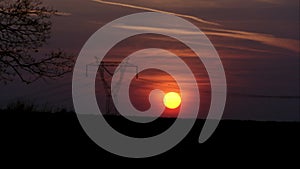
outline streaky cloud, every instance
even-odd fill
[[[158,12],[161,13],[170,14],[185,18],[192,19],[192,20],[206,24],[213,25],[219,25],[218,23],[214,22],[207,21],[203,19],[190,15],[183,14],[177,13],[161,10],[151,8],[140,6],[139,6],[128,4],[116,2],[105,1],[101,0],[92,0],[92,1],[104,4],[119,6],[124,7],[143,10],[154,12]]]
[[[197,32],[181,29],[175,29],[175,28],[173,29],[157,27],[140,26],[123,25],[116,25],[113,27],[120,28],[130,30],[139,30],[156,31],[163,32],[182,35],[196,35],[200,33],[198,32]]]
[[[277,47],[289,50],[294,52],[298,52],[300,51],[299,46],[299,42],[298,40],[283,38],[276,37],[272,35],[268,34],[257,33],[251,32],[242,31],[226,29],[218,29],[212,28],[208,31],[204,31],[206,35],[210,35],[217,36],[233,38],[247,40],[255,41],[263,44],[275,47]]]
[[[202,30],[207,35],[223,37],[238,39],[254,41],[265,45],[276,47],[289,50],[294,52],[298,52],[300,51],[299,46],[299,41],[297,40],[282,38],[276,37],[272,35],[259,33],[250,32],[235,30],[226,29],[218,28],[207,28]],[[183,29],[170,29],[158,27],[132,26],[134,25],[117,25],[114,27],[116,27],[129,30],[158,30],[161,32],[170,32],[174,34],[189,35],[194,35],[199,34],[199,32],[195,32]],[[254,48],[250,50],[255,51]],[[256,50],[256,52],[259,52],[259,50]],[[267,52],[265,49],[263,52]],[[236,47],[239,48],[240,50],[240,47]]]
[[[293,52],[300,52],[299,45],[299,40],[291,39],[276,37],[270,34],[265,34],[245,31],[226,29],[220,28],[215,28],[215,26],[221,26],[220,24],[213,22],[204,20],[200,18],[190,15],[183,14],[170,12],[146,7],[116,2],[105,1],[101,0],[91,0],[94,2],[111,5],[130,8],[162,13],[174,15],[185,18],[191,19],[198,22],[210,25],[210,27],[203,28],[203,32],[207,35],[223,37],[238,39],[254,41],[266,45],[286,49]],[[147,27],[131,25],[118,25],[119,28],[134,30],[157,30],[171,32],[175,34],[179,34],[192,35],[197,33],[182,29],[169,29],[157,27]]]
[[[43,14],[53,14],[57,16],[71,16],[72,14],[67,12],[63,12],[59,11],[51,12],[42,11]],[[34,16],[38,14],[36,13],[38,13],[42,12],[38,10],[21,10],[22,12],[26,12],[30,15]],[[3,12],[3,9],[0,9],[0,12]]]
[[[71,16],[73,14],[66,12],[58,12],[60,11],[53,13],[58,16]]]

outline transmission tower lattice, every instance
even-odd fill
[[[97,57],[95,57],[97,61],[93,63],[86,65],[86,76],[88,76],[88,68],[92,66],[97,67],[99,71],[102,83],[103,83],[105,95],[105,110],[106,114],[113,114],[113,110],[117,111],[114,105],[112,100],[111,85],[108,78],[107,80],[104,75],[108,75],[110,78],[110,80],[113,76],[115,72],[116,74],[119,70],[121,74],[120,78],[116,84],[120,84],[115,86],[114,90],[118,91],[120,87],[123,76],[126,68],[130,67],[135,68],[136,74],[135,78],[138,79],[138,66],[134,65],[135,64],[128,63],[128,61],[123,62],[115,61],[102,61],[100,62]],[[112,69],[111,71],[112,68],[115,68],[115,69],[114,73]],[[116,67],[117,67],[119,68],[116,69]]]

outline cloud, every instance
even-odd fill
[[[181,17],[191,19],[198,22],[207,24],[209,26],[205,28],[204,27],[203,32],[207,35],[222,37],[237,39],[248,40],[271,46],[289,50],[295,52],[300,52],[299,46],[299,42],[298,40],[276,37],[269,34],[265,34],[245,31],[235,30],[220,28],[220,24],[213,22],[204,20],[194,16],[170,12],[151,8],[122,3],[105,1],[101,0],[91,0],[98,3],[118,6],[130,8],[143,10],[162,13],[175,15]],[[189,30],[183,29],[172,29],[162,28],[158,26],[156,27],[137,26],[133,25],[117,25],[116,27],[125,29],[130,30],[146,30],[151,31],[151,30],[155,31],[166,32],[175,34],[188,35],[192,35],[199,34],[199,32],[194,32]],[[271,3],[280,2],[277,0],[258,0],[261,1]],[[218,27],[216,28],[216,24]]]
[[[136,30],[136,31],[140,30],[153,31],[157,31],[163,33],[169,33],[183,35],[196,35],[200,33],[198,32],[197,32],[181,29],[174,29],[166,28],[156,27],[140,26],[123,25],[116,25],[113,27],[129,30]]]
[[[25,12],[29,14],[29,15],[36,16],[37,14],[42,12],[44,14],[53,14],[59,16],[69,16],[73,14],[66,12],[55,11],[57,12],[50,12],[38,10],[20,10],[21,12]],[[0,9],[0,12],[7,12],[2,9]]]
[[[282,3],[284,1],[280,0],[257,0],[255,1],[269,4],[276,4],[277,5]]]
[[[183,14],[171,12],[161,10],[145,7],[128,4],[115,2],[104,1],[102,0],[92,0],[92,1],[104,4],[119,6],[124,7],[130,8],[143,10],[147,11],[156,12],[162,13],[175,15],[181,17],[191,19],[195,21],[200,22],[205,24],[214,25],[219,25],[218,23],[214,22],[207,21],[203,19],[190,15]]]
[[[299,41],[297,40],[282,38],[276,37],[272,35],[250,32],[235,30],[216,28],[207,28],[207,31],[205,28],[204,32],[207,36],[208,35],[231,38],[236,39],[248,40],[275,47],[286,49],[294,52],[298,52],[300,51],[299,46]],[[174,34],[187,35],[195,35],[200,33],[184,29],[173,29],[158,27],[135,26],[133,25],[116,25],[115,27],[124,29],[129,30],[141,30],[154,31],[158,31],[163,33],[166,32]]]
[[[205,31],[205,34],[208,35],[218,36],[225,37],[240,39],[247,40],[255,41],[266,45],[287,49],[294,52],[298,52],[300,51],[299,46],[299,41],[297,40],[282,38],[276,37],[272,35],[268,34],[255,33],[251,32],[242,31],[226,29],[217,29],[211,28],[210,31]]]
[[[58,12],[60,11],[53,13],[58,16],[69,16],[73,14],[66,12]]]

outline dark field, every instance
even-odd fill
[[[237,160],[250,163],[259,162],[279,163],[298,164],[296,154],[299,154],[299,122],[270,122],[240,121],[222,120],[217,129],[210,139],[202,145],[197,142],[204,120],[197,120],[193,128],[184,140],[172,149],[165,153],[154,157],[148,158],[145,160],[167,159],[190,160],[194,159],[200,163],[207,163],[207,160],[220,160],[222,159],[231,160],[227,162],[233,163]],[[15,159],[27,157],[33,160],[38,159],[49,161],[67,158],[92,161],[96,160],[111,159],[117,160],[126,159],[109,153],[99,147],[85,134],[78,121],[75,113],[71,112],[61,111],[57,113],[34,112],[11,112],[8,110],[2,110],[1,115],[2,133],[2,153],[5,153],[5,157]],[[129,123],[119,116],[106,116],[106,118],[113,127],[121,132],[131,136],[142,137],[154,135],[163,131],[172,124],[175,119],[161,118],[149,125],[137,127],[137,124]]]

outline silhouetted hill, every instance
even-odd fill
[[[197,142],[204,120],[197,120],[192,130],[184,140],[174,148],[163,154],[146,159],[180,159],[199,160],[199,164],[208,160],[226,159],[234,161],[238,159],[250,162],[256,162],[270,160],[269,162],[283,161],[287,158],[294,162],[293,160],[299,152],[299,122],[269,122],[241,121],[223,120],[211,138],[202,145]],[[60,158],[70,157],[74,159],[96,159],[100,161],[103,159],[125,159],[109,153],[97,146],[85,133],[81,127],[74,112],[61,111],[56,113],[38,112],[12,112],[8,110],[2,110],[1,117],[2,130],[4,130],[1,140],[4,141],[2,153],[6,152],[6,157],[17,158],[29,157],[32,159],[41,158],[45,160],[55,158]],[[174,119],[162,118],[143,128],[136,129],[135,124],[127,124],[122,117],[116,116],[105,116],[109,123],[121,132],[138,137],[143,137],[147,135],[154,135],[171,125]]]

